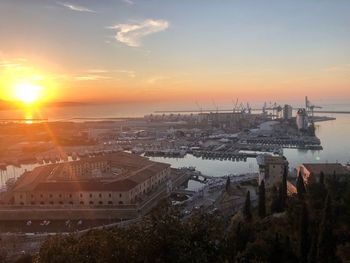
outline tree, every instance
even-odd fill
[[[306,192],[306,190],[303,177],[301,173],[301,171],[300,171],[298,176],[296,185],[297,191],[297,192],[299,199],[303,199],[304,195]]]
[[[226,182],[225,189],[227,193],[230,193],[231,189],[231,185],[230,176],[228,176]]]
[[[250,191],[247,191],[246,199],[245,202],[243,210],[243,214],[244,218],[246,221],[250,221],[252,218],[251,208]]]
[[[309,223],[308,212],[306,204],[303,201],[301,215],[300,214],[299,230],[299,256],[300,262],[307,262],[307,258],[309,249],[308,231]]]
[[[323,263],[330,262],[335,262],[335,256],[336,244],[335,239],[333,235],[332,212],[332,201],[330,195],[327,195],[323,212],[323,215],[319,231],[319,236],[317,250],[317,262]]]
[[[259,215],[260,218],[264,218],[266,215],[266,198],[265,185],[264,180],[262,180],[259,187],[259,201],[258,205]]]
[[[317,233],[315,233],[312,239],[308,255],[308,261],[306,262],[311,263],[317,263],[316,258],[317,260],[317,243],[318,237]]]
[[[284,168],[284,172],[282,178],[282,198],[281,203],[282,201],[282,206],[285,207],[288,195],[287,190],[287,182],[288,170],[288,166],[285,166]]]

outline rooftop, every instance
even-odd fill
[[[35,168],[33,171],[24,173],[16,182],[13,190],[16,191],[99,191],[126,191],[131,189],[138,185],[157,173],[158,173],[171,166],[168,164],[154,162],[144,157],[127,153],[121,152],[102,156],[89,158],[77,161],[43,166]],[[96,162],[98,161],[108,161],[112,167],[120,168],[125,171],[121,176],[110,173],[107,180],[105,177],[74,177],[68,180],[61,176],[64,167],[87,163],[90,162]]]
[[[339,175],[344,175],[349,174],[350,176],[350,170],[341,164],[339,163],[306,163],[302,165],[311,173],[314,174],[319,174],[322,172],[327,175],[328,174],[333,174],[334,172]]]

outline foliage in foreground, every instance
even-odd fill
[[[350,182],[340,182],[335,178],[331,178],[326,182],[323,178],[318,182],[301,188],[303,193],[288,198],[282,208],[285,212],[272,214],[271,209],[266,209],[266,218],[265,211],[250,208],[250,197],[247,193],[247,201],[242,212],[231,217],[224,217],[218,213],[207,213],[199,212],[186,219],[182,218],[178,211],[165,202],[156,209],[142,223],[126,228],[118,228],[107,230],[92,231],[81,237],[75,235],[51,237],[43,244],[35,261],[39,263],[78,263],[141,262],[199,262],[203,263],[210,262],[340,262],[349,260],[350,234]],[[259,207],[272,207],[265,203],[265,193],[261,193],[262,199]],[[272,195],[270,202],[276,202],[276,189],[271,193],[265,192]]]

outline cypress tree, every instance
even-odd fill
[[[303,177],[301,173],[301,171],[300,171],[298,176],[296,185],[297,191],[297,192],[299,199],[303,199],[303,197],[306,192],[306,190]]]
[[[317,233],[315,233],[312,239],[311,244],[308,255],[308,261],[306,262],[311,263],[317,263],[316,259],[317,257],[317,242],[318,238]]]
[[[226,192],[230,193],[231,189],[231,185],[230,176],[228,176],[226,182],[225,188]]]
[[[266,199],[265,184],[263,179],[259,187],[259,201],[258,205],[259,215],[260,218],[264,218],[266,215]]]
[[[325,176],[323,171],[322,170],[320,174],[319,181],[320,185],[324,187],[325,186],[325,182],[324,179],[325,181]]]
[[[282,179],[282,198],[281,203],[282,201],[282,206],[285,207],[287,199],[287,182],[288,170],[288,166],[285,166],[284,169],[284,171]]]
[[[300,217],[299,228],[299,261],[302,262],[307,262],[307,259],[309,248],[308,233],[309,221],[307,208],[305,203],[303,203]]]
[[[318,242],[317,249],[317,262],[323,263],[330,262],[335,262],[335,255],[336,243],[333,235],[332,228],[332,201],[330,195],[327,195],[323,212],[323,215],[322,220],[320,225]]]
[[[283,190],[283,186],[281,182],[279,189],[278,187],[278,202],[277,200],[278,206],[278,212],[283,212],[285,209],[284,197]]]
[[[243,215],[246,221],[250,221],[252,218],[251,208],[250,191],[247,192],[247,193],[245,202],[243,210]]]

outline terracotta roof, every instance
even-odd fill
[[[35,187],[34,191],[44,192],[49,191],[71,192],[84,191],[128,191],[132,189],[138,185],[137,183],[133,181],[128,179],[121,180],[112,182],[106,182],[108,183],[97,181],[73,181],[51,182],[41,182]]]
[[[118,153],[95,157],[67,163],[55,164],[48,165],[35,168],[33,171],[24,173],[16,183],[13,191],[77,191],[81,190],[88,191],[123,191],[131,189],[143,182],[155,174],[169,167],[171,165],[162,163],[150,161],[149,159],[136,155],[120,152]],[[86,179],[73,178],[75,180],[66,180],[60,176],[65,166],[76,165],[79,163],[94,162],[103,160],[110,161],[112,167],[124,168],[127,167],[126,171],[122,178],[116,176],[115,180],[107,182],[105,181],[101,181],[100,178]]]
[[[306,163],[302,165],[312,174],[320,174],[322,171],[325,175],[329,175],[334,173],[334,172],[339,175],[345,175],[349,174],[350,176],[350,172],[346,167],[339,163]]]

